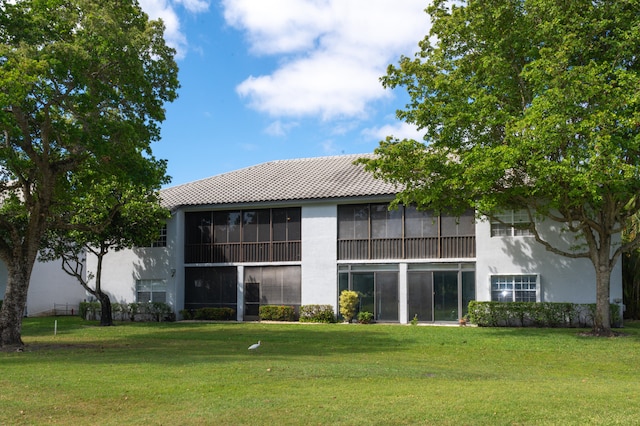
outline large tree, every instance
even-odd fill
[[[79,172],[90,180],[89,168],[95,176],[105,176],[131,182],[147,182],[145,161],[154,161],[149,144],[159,138],[159,123],[165,118],[164,103],[175,99],[178,84],[174,50],[165,45],[162,22],[149,20],[135,0],[0,0],[0,200],[0,259],[6,263],[8,274],[4,302],[0,311],[0,346],[22,345],[21,327],[31,272],[43,237],[48,229],[67,226],[64,213],[72,201],[80,198],[79,192],[91,187],[89,180],[78,186],[74,178]]]
[[[432,20],[431,32],[421,43],[417,58],[403,57],[397,66],[390,66],[382,80],[385,88],[405,87],[411,99],[405,109],[398,112],[398,117],[424,130],[424,141],[386,139],[376,150],[378,158],[364,161],[375,176],[405,185],[397,200],[417,203],[420,207],[461,211],[470,207],[489,217],[508,209],[526,209],[531,218],[528,228],[538,242],[557,255],[590,260],[595,269],[597,313],[593,331],[599,335],[610,335],[610,275],[622,252],[640,245],[639,237],[620,244],[621,225],[640,208],[640,2],[628,0],[570,0],[497,0],[489,2],[435,0],[427,10]],[[538,225],[552,220],[577,237],[572,245],[566,248],[546,240]]]

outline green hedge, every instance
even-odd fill
[[[297,319],[295,308],[294,306],[274,305],[264,305],[259,307],[259,314],[260,320],[281,321],[296,321]]]
[[[336,319],[334,311],[334,307],[331,305],[323,305],[314,304],[310,305],[304,305],[300,307],[300,322],[327,323],[332,323],[336,322]]]
[[[184,320],[199,320],[222,321],[236,320],[236,310],[228,307],[207,307],[193,310],[181,310],[180,313]]]
[[[111,303],[112,316],[114,320],[147,321],[175,321],[175,315],[170,305],[160,302],[151,302],[147,303]],[[101,304],[95,300],[91,302],[80,302],[79,307],[79,314],[81,318],[88,320],[99,320],[101,311]]]
[[[481,326],[495,327],[500,326],[512,326],[519,327],[524,326],[547,327],[585,327],[592,326],[596,311],[595,304],[554,303],[550,302],[490,302],[470,301],[468,309],[468,317],[470,322]],[[611,303],[611,310],[612,326],[619,326],[619,306]]]

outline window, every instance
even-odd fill
[[[229,307],[237,310],[237,267],[189,267],[185,269],[185,309],[196,309],[206,307]]]
[[[491,295],[492,301],[505,302],[535,302],[539,300],[538,295],[537,275],[495,275],[491,277]]]
[[[260,294],[260,304],[267,305],[288,305],[299,306],[301,303],[301,268],[298,266],[272,266],[270,267],[246,267],[244,276],[245,284],[250,283],[255,283],[259,284]]]
[[[240,241],[240,221],[241,213],[238,211],[224,211],[222,212],[216,212],[213,214],[214,222],[214,243],[231,243]]]
[[[357,259],[387,259],[450,258],[475,257],[475,215],[471,209],[459,216],[448,214],[437,214],[432,211],[419,210],[412,206],[399,206],[395,209],[389,209],[389,204],[338,205],[338,220],[338,260]]]
[[[272,209],[272,237],[273,241],[299,241],[301,236],[301,210],[298,208],[283,208],[279,209]]]
[[[356,205],[338,206],[338,219],[339,225],[338,227],[339,239],[346,239],[350,240],[365,239],[369,239],[369,205],[366,204],[362,205]]]
[[[386,321],[397,322],[399,318],[399,277],[397,266],[393,265],[344,265],[340,267],[338,286],[338,295],[344,290],[351,290],[359,293],[357,312],[371,312],[377,321]]]
[[[299,261],[301,256],[301,208],[292,207],[288,208],[237,210],[229,211],[185,212],[185,263],[264,262],[269,261]]]
[[[243,227],[242,242],[266,242],[270,241],[270,210],[266,209],[261,210],[247,211],[243,211]]]
[[[156,241],[152,242],[151,247],[166,247],[167,245],[167,228],[166,224],[161,228],[160,233],[158,238]]]
[[[417,208],[413,206],[407,206],[405,209],[405,236],[411,238],[437,237],[439,233],[439,229],[438,216],[432,212],[428,211],[417,210]]]
[[[515,211],[509,211],[498,214],[491,221],[491,237],[508,236],[529,236],[533,235],[530,229],[524,227],[530,224],[529,216],[527,210],[519,210]]]
[[[166,291],[167,287],[166,280],[158,279],[145,279],[136,281],[136,301],[139,303],[144,303],[155,302],[166,303],[167,300],[166,295]]]
[[[402,208],[398,208],[393,210],[389,210],[389,204],[373,204],[370,206],[371,222],[371,237],[375,239],[386,238],[402,238]]]
[[[187,242],[191,244],[196,244],[211,243],[211,232],[212,220],[210,212],[195,212],[186,214],[186,231],[187,229],[186,238]]]

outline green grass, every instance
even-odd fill
[[[269,425],[442,424],[446,425],[599,424],[637,424],[640,414],[640,323],[628,324],[624,331],[628,336],[608,339],[583,337],[574,329],[537,329],[403,326],[398,325],[276,324],[119,323],[106,329],[76,318],[58,317],[58,334],[54,336],[54,318],[25,318],[22,337],[27,345],[25,352],[0,353],[0,424],[203,425]],[[246,347],[260,339],[263,344],[256,353],[249,353]]]

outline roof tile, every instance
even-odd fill
[[[371,157],[372,154],[336,156],[274,161],[268,162],[161,190],[162,204],[168,208],[190,205],[205,205],[324,199],[365,196],[393,195],[398,191],[395,185],[376,179],[360,165],[353,164],[356,159],[363,157]]]

